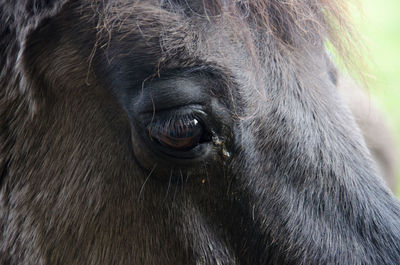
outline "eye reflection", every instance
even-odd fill
[[[158,141],[162,145],[178,151],[186,151],[192,149],[197,146],[200,142],[204,133],[203,127],[199,121],[195,118],[191,117],[181,117],[177,118],[173,118],[169,120],[162,122],[154,122],[149,126],[150,134],[150,139]]]

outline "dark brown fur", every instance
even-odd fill
[[[345,23],[345,5],[340,1],[277,1],[128,1],[71,1],[0,1],[0,261],[0,265],[73,264],[348,264],[398,264],[400,260],[400,205],[378,176],[363,139],[349,111],[342,102],[330,75],[331,65],[323,45],[328,38],[345,58],[352,30]],[[164,117],[162,113],[177,114],[181,109],[195,113],[193,104],[200,109],[212,137],[207,138],[207,154],[193,159],[178,159],[159,152],[142,123],[152,106],[151,125]]]

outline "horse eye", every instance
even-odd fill
[[[187,151],[192,149],[199,145],[204,135],[204,129],[200,122],[195,118],[184,117],[176,119],[172,119],[165,122],[153,122],[149,127],[151,140],[156,140],[162,145],[169,148],[173,149],[177,151]]]

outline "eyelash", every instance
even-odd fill
[[[184,151],[192,149],[201,143],[201,141],[204,141],[204,137],[206,132],[201,120],[192,114],[188,114],[186,115],[176,115],[170,116],[164,120],[156,119],[151,122],[148,127],[149,132],[149,136],[152,141],[156,141],[160,144],[174,150],[180,151]]]

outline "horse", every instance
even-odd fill
[[[373,102],[372,98],[365,89],[356,84],[356,82],[350,78],[342,75],[338,81],[338,90],[344,101],[348,105],[363,136],[373,158],[376,163],[378,172],[383,178],[390,189],[395,192],[397,184],[396,178],[399,167],[398,168],[398,163],[395,136],[392,128],[383,111]]]
[[[343,58],[348,58],[355,34],[346,18],[346,5],[343,1],[261,0],[75,0],[0,1],[0,265],[66,264],[159,264],[249,264],[400,264],[400,204],[379,175],[360,131],[337,89],[337,71],[326,50],[327,41]]]

